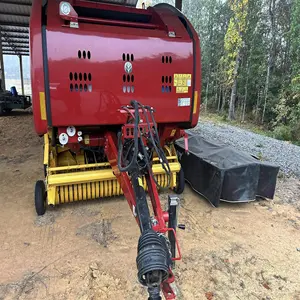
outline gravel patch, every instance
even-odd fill
[[[280,169],[286,176],[294,175],[300,178],[300,147],[287,142],[278,140],[258,134],[252,132],[247,130],[226,124],[216,124],[210,121],[200,121],[199,124],[191,131],[199,133],[203,137],[209,140],[217,141],[234,147],[239,150],[243,151],[256,156],[266,161],[272,162],[280,167]]]

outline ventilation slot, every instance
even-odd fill
[[[134,54],[126,53],[128,54],[124,53],[122,55],[122,60],[125,61],[129,61],[133,62],[134,60]]]
[[[89,59],[90,61],[91,57],[91,53],[90,51],[82,50],[78,50],[78,57],[79,59],[83,58],[84,59]]]
[[[132,85],[130,86],[129,84],[128,86],[124,85],[122,89],[123,91],[123,93],[134,93],[135,89],[136,88]]]
[[[170,93],[172,91],[172,87],[170,86],[162,86],[162,93]]]
[[[170,64],[172,63],[172,56],[162,56],[162,63],[165,64],[163,63]]]
[[[123,77],[123,81],[124,83],[127,82],[134,82],[134,75],[131,75],[131,77],[128,73],[127,77],[124,73]]]
[[[162,76],[161,80],[162,84],[162,88],[161,89],[162,93],[170,93],[172,90],[172,85],[171,87],[172,81],[172,76]]]
[[[90,73],[84,73],[78,72],[80,73],[74,72],[75,73],[70,72],[69,75],[70,83],[69,88],[70,92],[76,91],[83,92],[87,92],[87,91],[91,92],[92,90],[92,83],[91,85],[92,78],[92,74]],[[91,82],[88,85],[87,81]],[[84,83],[81,82],[84,81]]]

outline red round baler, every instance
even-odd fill
[[[178,193],[183,191],[184,179],[173,143],[177,138],[186,137],[184,129],[193,127],[198,123],[201,88],[200,45],[198,35],[189,21],[179,10],[165,3],[144,9],[114,3],[78,0],[68,1],[51,1],[33,0],[30,24],[31,76],[34,123],[37,134],[44,137],[44,160],[45,180],[38,180],[35,189],[35,201],[36,211],[40,215],[45,213],[46,206],[76,201],[93,199],[124,194],[141,231],[138,247],[137,265],[139,282],[148,287],[149,299],[160,299],[160,289],[167,299],[176,299],[170,283],[174,281],[172,266],[181,256],[176,236],[178,200],[175,196],[169,196],[169,208],[164,212],[161,207],[157,187],[169,187]],[[149,194],[153,209],[153,217],[149,211],[145,191]]]

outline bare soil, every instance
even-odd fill
[[[139,231],[123,197],[114,198],[63,205],[48,210],[44,216],[37,217],[34,210],[33,193],[35,181],[43,178],[42,157],[43,140],[34,133],[31,114],[24,112],[16,112],[11,116],[0,117],[0,299],[51,299],[59,300],[70,299],[74,300],[103,299],[147,299],[145,289],[138,284],[136,277],[136,249]],[[178,232],[184,259],[177,264],[176,271],[178,299],[265,299],[295,300],[300,298],[300,184],[298,179],[292,178],[279,179],[277,195],[275,201],[262,201],[246,204],[223,204],[218,208],[212,208],[209,203],[187,187],[182,197],[180,216],[180,223],[186,224],[186,230]],[[162,195],[163,202],[168,198],[165,191]]]

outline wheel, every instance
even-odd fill
[[[183,193],[185,185],[184,173],[182,167],[179,172],[177,174],[177,180],[176,187],[173,189],[176,194],[180,194]]]
[[[39,215],[39,216],[44,214],[46,210],[46,193],[44,181],[40,180],[38,180],[35,185],[35,192],[34,196],[35,198],[35,207],[37,215]]]

